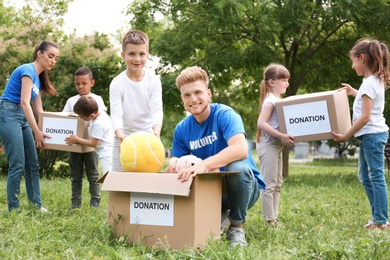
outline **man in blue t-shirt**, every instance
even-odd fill
[[[232,246],[247,246],[243,224],[245,222],[247,210],[255,204],[259,197],[260,189],[265,189],[265,184],[253,160],[250,149],[247,144],[245,131],[241,117],[232,108],[222,104],[210,103],[211,91],[208,87],[209,81],[207,74],[203,69],[195,66],[187,68],[180,73],[176,80],[176,84],[181,94],[181,98],[187,111],[191,114],[181,121],[175,128],[172,149],[172,156],[177,157],[192,154],[204,160],[203,161],[187,169],[177,172],[179,180],[187,181],[190,175],[195,175],[202,172],[219,170],[240,172],[241,174],[224,175],[228,195],[223,198],[223,210],[229,209],[230,226],[226,233],[226,237]],[[176,169],[168,167],[167,172],[175,173]]]

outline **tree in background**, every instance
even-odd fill
[[[186,115],[180,100],[180,95],[174,84],[178,72],[186,66],[198,65],[204,68],[210,76],[213,93],[213,101],[231,105],[242,115],[249,139],[254,137],[258,112],[259,88],[264,68],[271,62],[283,63],[291,71],[291,78],[287,96],[309,92],[314,92],[340,88],[340,82],[347,82],[356,87],[360,85],[361,80],[350,67],[348,52],[358,38],[371,35],[390,44],[389,28],[390,24],[389,0],[370,0],[296,1],[292,0],[282,1],[217,0],[213,1],[163,0],[134,0],[128,10],[128,14],[133,16],[131,23],[132,27],[146,31],[151,39],[151,54],[158,57],[161,63],[157,72],[162,76],[164,109],[165,114],[162,138],[165,147],[170,148],[174,126]],[[8,77],[16,66],[32,60],[32,53],[34,46],[44,39],[52,39],[60,45],[61,57],[50,76],[53,83],[59,91],[59,97],[43,98],[44,108],[48,111],[60,111],[68,97],[77,93],[73,84],[73,73],[79,66],[89,66],[93,70],[96,82],[93,92],[102,95],[108,107],[108,88],[112,78],[124,69],[118,52],[110,44],[106,35],[97,33],[86,37],[67,36],[60,29],[63,23],[63,15],[67,12],[69,0],[47,0],[25,1],[29,4],[20,9],[4,6],[4,1],[0,0],[0,82],[4,87]],[[60,155],[51,156],[42,152],[40,156],[41,163],[48,161],[54,162]],[[45,175],[49,174],[52,166],[44,166]],[[390,113],[387,108],[385,112],[388,118]],[[56,151],[44,151],[52,154]]]
[[[74,34],[66,35],[59,29],[63,23],[62,17],[67,11],[69,0],[58,1],[50,0],[39,0],[30,5],[26,5],[19,10],[12,7],[6,7],[0,1],[0,18],[2,22],[0,26],[0,60],[5,62],[0,63],[0,73],[1,95],[8,78],[14,69],[21,64],[31,62],[33,58],[34,47],[43,40],[48,39],[58,43],[60,48],[60,58],[55,67],[50,73],[50,80],[58,91],[58,97],[45,96],[42,100],[44,109],[48,111],[62,111],[64,105],[69,97],[77,94],[74,84],[74,72],[80,67],[85,66],[90,67],[93,72],[96,83],[92,90],[96,94],[101,95],[107,107],[109,107],[108,87],[113,77],[123,70],[121,60],[117,50],[110,43],[107,35],[96,33],[90,36],[78,37]],[[55,162],[68,160],[66,152],[51,150],[40,150],[38,154],[41,168],[41,176],[68,175],[68,168],[59,169],[59,173],[54,172]]]
[[[286,66],[291,73],[290,84],[285,96],[301,93],[322,91],[340,88],[340,82],[347,82],[357,87],[361,81],[351,68],[348,52],[358,38],[369,36],[376,37],[389,43],[390,13],[389,1],[372,0],[368,2],[363,0],[322,0],[303,1],[289,0],[285,1],[221,0],[210,1],[166,0],[134,0],[127,12],[134,15],[131,21],[132,26],[147,32],[151,39],[151,51],[160,58],[161,65],[159,69],[163,80],[165,114],[175,111],[183,111],[179,100],[179,93],[174,84],[174,79],[179,71],[187,66],[198,65],[208,71],[213,92],[213,101],[231,105],[242,115],[249,139],[254,136],[258,114],[259,88],[265,66],[272,62],[280,63]],[[173,127],[182,118],[174,117],[168,122]],[[288,150],[284,154],[284,165],[288,165]],[[284,175],[288,176],[288,167],[284,167]],[[163,127],[167,130],[167,119]]]

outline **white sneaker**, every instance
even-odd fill
[[[243,247],[247,245],[247,242],[245,236],[245,230],[242,228],[240,228],[230,227],[227,232],[226,235],[227,240],[230,241],[230,245],[233,247],[239,246]]]
[[[40,211],[43,213],[49,213],[49,212],[46,208],[42,207],[40,207],[39,210]]]

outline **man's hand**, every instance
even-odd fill
[[[179,179],[183,182],[187,181],[190,178],[191,174],[194,178],[198,173],[202,173],[207,172],[207,168],[205,167],[203,163],[199,163],[186,169],[184,169],[177,173]]]

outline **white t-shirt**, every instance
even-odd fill
[[[88,131],[90,138],[100,139],[99,145],[95,149],[100,159],[107,156],[112,157],[112,152],[114,140],[114,131],[113,131],[110,118],[105,111],[100,111],[100,115],[91,121],[89,126]]]
[[[81,96],[81,95],[78,94],[68,99],[66,103],[62,112],[74,112],[73,108],[75,104]],[[107,109],[107,108],[104,103],[102,97],[93,93],[87,95],[93,97],[96,101],[100,110],[106,111]]]
[[[365,95],[372,99],[372,108],[370,120],[354,135],[357,137],[365,134],[385,132],[389,129],[385,122],[385,119],[383,115],[384,107],[385,87],[376,76],[373,75],[369,77],[364,79],[359,89],[353,104],[353,123],[362,115],[362,96]]]
[[[110,114],[114,131],[119,128],[123,129],[125,136],[138,131],[152,132],[153,126],[157,124],[162,125],[163,118],[162,95],[162,91],[161,80],[157,75],[145,70],[145,74],[143,78],[140,82],[135,82],[130,80],[125,70],[113,79],[110,85]]]
[[[272,104],[274,108],[271,116],[268,122],[269,125],[275,129],[279,131],[279,126],[277,112],[275,107],[275,103],[280,99],[275,96],[274,94],[269,92],[263,102],[262,109],[266,103],[270,103]]]

